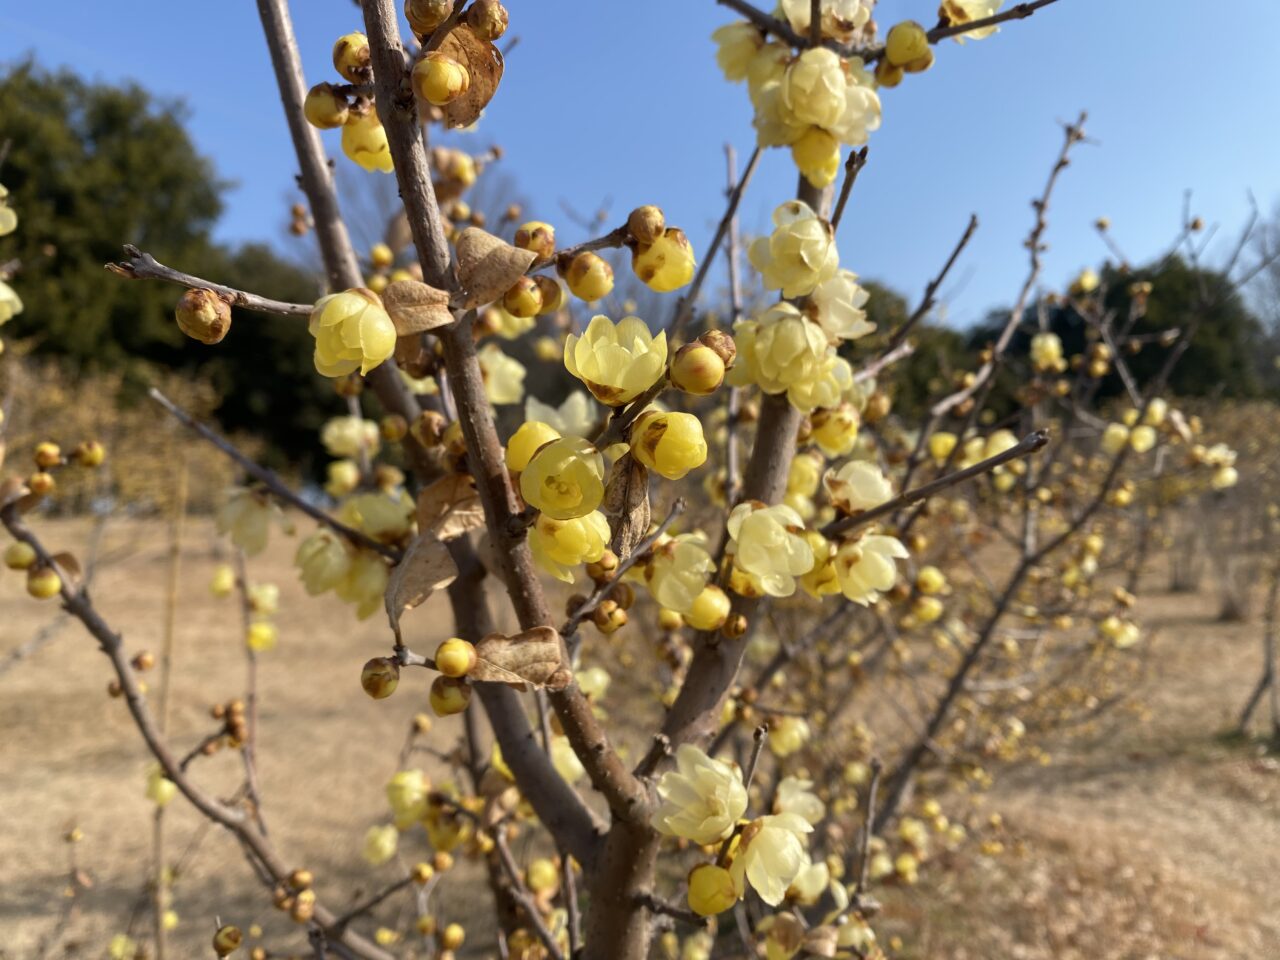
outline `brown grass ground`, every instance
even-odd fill
[[[922,886],[886,896],[885,930],[903,936],[902,957],[961,960],[1140,960],[1276,960],[1280,947],[1280,768],[1248,747],[1219,739],[1258,671],[1258,627],[1216,624],[1213,595],[1163,595],[1163,574],[1154,576],[1139,611],[1152,632],[1151,673],[1142,692],[1152,719],[1111,724],[1105,736],[1069,739],[1055,749],[1053,767],[1011,771],[999,779],[987,806],[1004,814],[1013,843],[1001,858],[957,853],[954,870],[927,872]],[[0,676],[0,929],[0,958],[73,956],[102,957],[107,940],[129,924],[150,867],[151,807],[142,794],[147,759],[121,703],[105,696],[109,666],[76,624],[66,624],[51,644]],[[262,663],[261,778],[273,840],[287,858],[316,872],[321,895],[340,909],[395,876],[393,865],[370,871],[359,857],[363,831],[386,816],[382,789],[419,698],[404,695],[376,704],[362,694],[355,677],[362,661],[385,647],[385,627],[379,616],[359,625],[335,599],[306,600],[290,567],[292,541],[277,537],[266,555],[251,562],[251,578],[276,582],[281,590],[281,646]],[[217,559],[211,527],[198,519],[188,526],[170,731],[176,744],[193,744],[210,729],[208,704],[240,695],[245,674],[236,606],[210,597],[206,587]],[[273,950],[302,951],[295,928],[269,908],[230,837],[201,825],[180,799],[167,813],[170,857],[192,850],[174,888],[174,957],[205,956],[214,916],[264,927],[264,943]],[[108,529],[94,596],[134,650],[159,647],[166,552],[161,526],[119,520]],[[25,597],[19,577],[0,577],[0,656],[27,640],[58,613]],[[446,919],[471,917],[480,887],[473,877],[443,886],[432,910]],[[74,823],[85,832],[74,853],[94,884],[64,915],[69,850],[61,835]],[[222,754],[198,763],[201,780],[228,793],[239,780],[238,758]],[[40,530],[51,547],[82,549],[88,528],[82,522],[41,522]],[[412,615],[447,630],[447,608],[435,603]],[[439,724],[429,740],[448,750],[456,734],[451,721]],[[409,844],[410,860],[425,848]]]

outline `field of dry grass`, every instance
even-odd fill
[[[1157,574],[1139,609],[1150,629],[1150,673],[1142,694],[1150,719],[1123,718],[1092,738],[1073,738],[1054,750],[1054,766],[1012,771],[1000,778],[986,806],[1004,814],[1011,842],[1005,855],[987,859],[968,847],[954,855],[958,869],[927,873],[920,887],[886,895],[885,931],[903,936],[902,958],[1057,960],[1117,958],[1272,960],[1280,951],[1280,765],[1250,747],[1221,739],[1258,668],[1257,624],[1219,625],[1212,595],[1167,595]],[[142,795],[147,758],[121,703],[107,697],[108,665],[76,624],[67,623],[41,651],[0,673],[0,724],[7,733],[0,752],[0,958],[102,957],[109,936],[124,929],[139,905],[150,858],[151,806]],[[365,830],[386,815],[382,789],[420,697],[400,696],[375,704],[360,691],[358,665],[386,645],[380,616],[360,625],[335,599],[306,600],[289,565],[292,542],[278,537],[265,556],[252,561],[251,578],[276,582],[281,588],[280,647],[263,658],[259,763],[272,839],[287,858],[316,872],[320,894],[339,909],[396,875],[394,866],[367,869],[358,850]],[[171,734],[178,745],[193,744],[210,730],[209,703],[241,695],[245,668],[235,604],[211,598],[206,587],[218,557],[210,524],[192,520],[184,553]],[[269,907],[229,836],[205,830],[179,799],[167,814],[170,857],[187,855],[174,887],[176,957],[204,956],[214,914],[245,926],[258,921],[272,951],[301,951],[296,929]],[[107,529],[94,593],[103,613],[124,632],[131,650],[156,649],[161,634],[166,546],[161,525],[118,520]],[[26,599],[20,577],[0,577],[0,659],[58,616],[55,607]],[[60,838],[74,824],[85,832],[74,853],[94,883],[65,913],[69,847]],[[445,919],[468,918],[479,880],[443,886],[433,910]],[[229,793],[238,784],[238,759],[226,753],[198,762],[201,780]],[[50,546],[82,550],[89,528],[82,521],[39,524]],[[445,630],[448,610],[435,602],[412,616]],[[443,722],[429,740],[448,749],[455,731]]]

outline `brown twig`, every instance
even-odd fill
[[[552,960],[565,960],[554,936],[547,927],[537,906],[522,880],[517,866],[510,851],[503,828],[498,828],[493,833],[494,844],[503,867],[511,884],[512,893]],[[565,869],[570,869],[566,863]]]
[[[845,163],[845,174],[831,220],[831,228],[833,232],[837,231],[842,219],[853,188],[861,171],[866,164],[869,150],[868,146],[864,146],[859,150],[851,152]]]
[[[187,288],[212,290],[231,305],[262,313],[301,317],[309,317],[314,305],[289,303],[275,300],[219,284],[176,270],[158,262],[153,256],[127,243],[124,247],[127,259],[121,262],[107,264],[107,269],[119,276],[131,279],[152,279],[173,283]]]

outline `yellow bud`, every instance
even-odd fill
[[[874,75],[879,86],[886,88],[894,88],[901,83],[905,72],[903,68],[890,63],[886,58],[882,58],[876,65]]]
[[[475,0],[467,10],[467,23],[476,37],[483,41],[494,41],[500,38],[507,30],[509,19],[508,11],[499,0]]]
[[[708,583],[694,600],[690,610],[684,614],[684,618],[695,630],[706,631],[718,630],[727,621],[731,607],[731,602],[727,594],[719,587]]]
[[[375,111],[371,108],[359,114],[350,117],[342,129],[341,146],[348,158],[365,170],[391,173],[394,167],[386,132]]]
[[[104,462],[106,453],[105,448],[99,441],[89,440],[77,445],[72,454],[72,458],[82,467],[88,469],[96,468]]]
[[[793,160],[799,170],[813,186],[821,188],[832,184],[837,176],[841,166],[841,156],[839,140],[820,127],[810,127],[804,134],[791,144],[791,151]]]
[[[898,23],[889,30],[885,44],[885,58],[891,63],[898,66],[905,66],[917,60],[929,52],[928,38],[925,29],[917,22],[908,20]]]
[[[413,32],[420,37],[430,34],[446,20],[454,8],[454,0],[405,0],[404,7],[405,16]]]
[[[958,442],[955,434],[939,431],[930,436],[928,443],[929,454],[937,463],[945,462],[954,450]]]
[[[725,364],[717,352],[702,343],[696,342],[686,344],[677,351],[671,363],[670,378],[673,385],[685,392],[695,396],[706,396],[714,392],[723,382],[725,374]]]
[[[194,288],[186,291],[180,299],[175,312],[176,320],[180,330],[187,336],[207,345],[217,344],[227,335],[231,324],[230,306],[212,290],[201,288]]]
[[[672,631],[680,629],[684,624],[684,619],[682,615],[676,611],[664,608],[659,611],[658,623],[661,630],[668,631]]]
[[[707,458],[707,448],[700,420],[692,414],[679,412],[663,413],[650,412],[642,415],[633,427],[630,434],[631,452],[639,462],[668,479],[677,480],[683,478],[690,470],[702,465]]]
[[[917,588],[922,594],[929,595],[939,594],[945,588],[947,583],[945,575],[936,566],[928,565],[920,568],[917,574],[916,581]]]
[[[688,902],[691,909],[700,916],[713,916],[732,908],[738,899],[738,893],[729,870],[712,863],[703,863],[693,868],[688,877]]]
[[[420,98],[435,106],[444,106],[466,93],[470,86],[470,73],[464,65],[438,50],[433,50],[415,64],[412,73],[413,88]]]
[[[635,274],[650,288],[661,293],[673,291],[688,284],[692,280],[696,265],[693,249],[684,232],[677,228],[668,228],[651,243],[639,243],[633,252],[632,264]]]
[[[37,560],[37,553],[31,545],[22,541],[15,541],[6,550],[4,554],[4,563],[9,569],[18,570],[25,570],[31,567]]]
[[[508,469],[514,473],[518,473],[524,470],[537,450],[545,444],[554,440],[560,439],[560,433],[553,427],[540,421],[525,421],[508,440],[505,457]]]
[[[32,493],[38,496],[45,496],[53,492],[56,486],[56,482],[52,474],[44,471],[37,471],[30,476],[27,481],[27,485]]]
[[[412,871],[413,881],[419,885],[424,885],[430,881],[435,873],[434,867],[430,864],[425,862],[420,862],[415,865]]]
[[[231,925],[224,925],[215,932],[212,943],[214,950],[218,957],[226,957],[238,949],[242,942],[243,936],[241,931],[238,927]]]
[[[48,599],[59,594],[62,584],[59,575],[50,567],[32,566],[28,569],[27,592],[36,599]]]
[[[516,231],[513,242],[516,247],[535,253],[539,259],[545,260],[551,258],[555,251],[555,231],[553,226],[547,223],[539,221],[531,221],[524,224]]]
[[[331,129],[343,126],[349,117],[349,105],[346,97],[338,93],[330,83],[321,83],[314,86],[308,91],[304,103],[304,116],[311,125],[320,129]]]
[[[447,716],[460,713],[467,708],[471,696],[472,688],[465,680],[446,676],[437,676],[430,689],[429,701],[432,708],[438,716]]]
[[[353,32],[342,37],[336,42],[332,52],[333,64],[338,73],[351,83],[361,83],[371,79],[371,53],[367,37],[363,33]]]
[[[565,300],[564,290],[560,283],[552,277],[544,275],[539,275],[533,278],[538,287],[541,298],[541,307],[538,315],[545,315],[552,314],[558,311],[564,306]],[[560,352],[558,345],[543,359],[550,360],[558,359]]]
[[[663,211],[658,206],[646,205],[637,208],[630,213],[627,223],[628,231],[631,237],[641,244],[651,244],[661,237],[666,229]]]
[[[399,678],[399,666],[395,661],[388,658],[373,658],[364,665],[361,675],[361,684],[366,693],[374,699],[383,699],[392,695],[397,687]]]
[[[530,890],[536,894],[548,892],[553,890],[559,885],[559,871],[551,860],[544,858],[538,858],[531,862],[526,871],[526,883]]]
[[[606,296],[612,291],[614,283],[612,267],[604,260],[593,252],[587,251],[575,256],[564,272],[564,278],[574,296],[587,302],[593,302]]]
[[[276,646],[278,639],[278,631],[274,624],[267,621],[261,621],[250,624],[246,633],[246,645],[255,652],[268,652]]]
[[[473,669],[477,660],[477,654],[474,646],[466,640],[452,638],[443,642],[438,646],[435,656],[436,669],[446,677],[463,677]]]
[[[440,943],[442,948],[446,950],[455,950],[461,947],[465,939],[465,930],[460,924],[452,923],[445,927],[440,933]]]
[[[523,276],[503,295],[502,306],[507,312],[520,319],[532,318],[543,312],[542,288],[534,277]]]

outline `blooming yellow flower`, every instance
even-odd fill
[[[665,372],[667,360],[667,344],[665,330],[654,336],[641,318],[629,316],[614,324],[605,315],[594,316],[583,335],[570,334],[565,343],[564,362],[569,373],[581,380],[599,401],[610,406],[618,406],[630,402],[654,384]]]
[[[336,587],[348,575],[351,565],[351,556],[345,545],[331,529],[321,527],[300,543],[294,561],[299,570],[303,584],[308,594],[314,596]]]
[[[884,503],[893,497],[892,486],[878,466],[869,461],[848,461],[837,470],[828,471],[822,480],[834,506],[848,513],[856,513]]]
[[[544,513],[539,515],[529,534],[529,544],[533,558],[540,568],[563,582],[572,583],[575,579],[574,567],[600,560],[612,534],[607,519],[597,510],[583,516],[567,520],[556,520]]]
[[[375,111],[370,109],[365,114],[350,117],[342,129],[341,146],[348,158],[367,171],[392,172],[394,167],[386,133]]]
[[[846,43],[854,39],[856,35],[867,23],[871,14],[871,3],[866,0],[822,0],[820,10],[821,28],[823,36]],[[803,36],[808,36],[811,19],[811,0],[780,0],[779,9],[795,31]]]
[[[812,790],[814,782],[788,775],[779,783],[773,809],[773,813],[791,813],[799,815],[811,825],[818,825],[826,815],[826,805]]]
[[[842,592],[847,599],[865,606],[878,600],[881,594],[891,589],[897,578],[897,569],[893,559],[906,559],[909,551],[895,538],[882,535],[868,534],[856,539],[846,541],[839,546],[834,561]]]
[[[264,494],[241,487],[231,491],[227,501],[219,510],[216,519],[217,531],[231,537],[233,543],[251,557],[259,553],[266,547],[271,520],[280,518],[279,508]]]
[[[363,848],[363,858],[372,866],[378,866],[391,860],[395,855],[398,845],[399,833],[394,825],[371,826],[365,836]]]
[[[1157,433],[1152,426],[1144,424],[1134,427],[1129,437],[1129,444],[1136,453],[1142,454],[1147,452],[1155,446],[1157,439]]]
[[[1130,432],[1129,428],[1121,423],[1110,423],[1104,430],[1100,443],[1101,448],[1107,455],[1114,456],[1119,454],[1129,442]]]
[[[679,746],[676,752],[676,769],[665,771],[656,786],[661,803],[652,818],[653,827],[665,835],[681,837],[701,845],[717,843],[728,836],[747,807],[747,792],[738,771],[726,763],[710,757],[696,746],[687,743]]]
[[[942,0],[939,10],[939,18],[946,25],[959,25],[990,17],[996,13],[1004,0]],[[999,26],[989,26],[952,37],[962,45],[966,39],[984,39],[999,31]]]
[[[786,813],[766,816],[752,821],[743,831],[729,869],[739,893],[744,893],[748,882],[765,902],[774,907],[782,902],[787,890],[807,861],[805,835],[813,831],[811,825],[797,814]]]
[[[815,411],[811,419],[812,428],[810,439],[829,457],[833,458],[848,455],[856,445],[861,418],[857,408],[851,403],[843,401],[840,405]]]
[[[345,501],[338,512],[339,518],[348,525],[360,530],[371,538],[384,542],[396,542],[409,533],[414,517],[414,503],[406,496],[387,494],[379,491],[358,494]]]
[[[317,369],[323,376],[340,377],[358,370],[365,375],[393,354],[396,340],[395,327],[377,295],[364,287],[322,297],[316,304],[310,316],[309,331],[316,340],[314,360]]]
[[[346,416],[329,419],[321,429],[321,440],[330,456],[353,458],[358,457],[363,449],[371,455],[379,451],[380,437],[378,423],[355,416]]]
[[[681,534],[655,546],[650,561],[645,565],[644,576],[650,593],[661,607],[684,614],[690,611],[715,572],[715,565],[700,536],[693,534]]]
[[[869,297],[868,292],[857,283],[858,276],[851,271],[840,269],[833,276],[817,285],[810,296],[806,311],[807,315],[818,324],[831,340],[854,340],[874,332],[876,325],[867,321],[865,307]]]
[[[833,545],[817,531],[806,530],[804,536],[813,551],[815,559],[814,567],[798,579],[805,592],[816,599],[841,592],[833,561],[835,552]]]
[[[690,470],[702,465],[707,458],[707,448],[701,422],[693,413],[646,411],[634,424],[630,433],[631,452],[640,463],[664,477],[673,480],[682,479]]]
[[[830,133],[819,127],[810,127],[790,144],[792,158],[797,168],[813,186],[821,188],[829,185],[835,181],[841,167],[841,151],[839,141]]]
[[[793,754],[802,748],[809,741],[812,731],[805,718],[793,716],[781,716],[773,722],[768,741],[769,750],[777,757],[784,758]]]
[[[530,395],[526,402],[525,415],[526,420],[543,422],[559,432],[563,436],[589,437],[593,434],[599,420],[598,409],[592,402],[587,392],[575,389],[558,407],[551,406]],[[559,360],[560,352],[558,347],[556,356]]]
[[[427,807],[427,794],[430,784],[422,770],[418,769],[396,771],[385,787],[386,796],[395,818],[397,829],[407,829],[425,815]]]
[[[364,620],[383,607],[383,600],[389,577],[387,565],[378,555],[362,550],[355,553],[345,577],[335,585],[335,593],[344,601],[355,605],[357,618]]]
[[[761,588],[771,596],[790,596],[795,591],[795,578],[810,571],[815,561],[811,547],[803,536],[804,522],[793,509],[784,505],[765,506],[757,501],[741,503],[730,513],[727,525],[735,565],[759,580]]]
[[[16,231],[18,221],[17,215],[7,203],[9,191],[0,183],[0,238]]]
[[[353,492],[359,485],[361,478],[360,467],[353,459],[343,459],[330,462],[326,467],[327,478],[324,488],[327,493],[335,499],[339,499]]]
[[[739,321],[734,327],[739,360],[726,376],[731,385],[742,386],[754,383],[767,393],[775,394],[789,390],[793,385],[818,378],[824,370],[829,352],[827,338],[821,327],[805,318],[796,307],[788,303],[778,303],[755,318]]]
[[[537,322],[536,316],[523,317],[517,317],[504,308],[500,303],[495,303],[484,309],[481,318],[481,323],[486,331],[490,330],[503,339],[512,340],[516,339],[535,327]]]
[[[476,353],[481,370],[487,398],[494,405],[518,404],[524,397],[524,380],[527,372],[525,367],[517,360],[506,353],[495,343],[487,343]]]
[[[603,498],[604,488],[604,468],[602,455],[587,440],[577,437],[565,437],[545,444],[536,452],[520,476],[521,494],[528,504],[557,520],[568,520],[588,514],[597,509]]]
[[[24,306],[20,296],[6,283],[0,280],[0,326],[15,316],[23,312]]]
[[[561,434],[549,424],[536,420],[528,420],[519,427],[507,442],[505,458],[508,469],[514,473],[524,470],[532,456],[543,444],[560,438]],[[532,397],[530,403],[534,402]]]
[[[780,205],[773,214],[774,229],[770,236],[756,239],[749,248],[749,261],[761,272],[766,289],[781,290],[784,297],[791,298],[809,295],[818,284],[835,276],[838,268],[839,258],[830,224],[816,215],[808,205],[797,199]]]
[[[1030,346],[1030,355],[1033,366],[1038,372],[1063,372],[1067,366],[1063,356],[1063,346],[1059,337],[1051,332],[1043,331],[1033,335]]]
[[[746,79],[750,62],[763,45],[764,37],[759,29],[748,21],[736,21],[718,28],[710,36],[717,45],[716,61],[729,82],[738,82]]]

